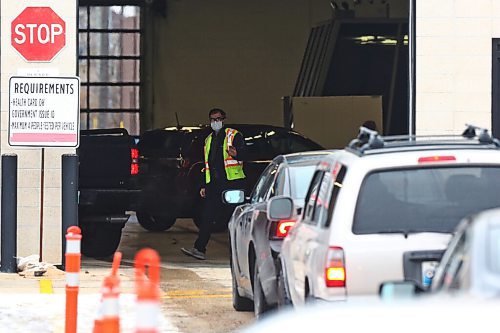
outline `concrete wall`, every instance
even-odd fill
[[[176,1],[167,1],[166,17],[154,16],[154,37],[152,81],[154,89],[153,100],[153,118],[151,128],[175,124],[175,111],[183,124],[194,124],[207,122],[209,108],[217,106],[227,110],[230,121],[237,122],[282,124],[282,106],[281,97],[292,94],[311,27],[319,22],[327,20],[331,15],[328,0],[255,0],[251,1],[235,0],[190,0]]]
[[[42,148],[9,147],[8,143],[9,77],[15,75],[22,75],[38,73],[62,76],[74,76],[76,72],[76,1],[70,0],[54,0],[49,2],[33,0],[29,1],[22,1],[0,0],[1,44],[0,52],[1,86],[0,98],[1,102],[0,115],[0,154],[13,153],[18,154],[18,208],[17,212],[18,220],[18,256],[27,256],[33,254],[39,254],[40,238],[42,242],[42,259],[47,262],[56,263],[61,262],[61,155],[65,153],[74,153],[75,149],[45,148],[44,188],[41,188],[41,172]],[[11,22],[28,6],[49,6],[66,22],[66,45],[58,55],[49,63],[32,62],[27,63],[11,45]],[[42,190],[44,194],[44,203],[40,203]],[[43,205],[43,219],[40,217]]]
[[[417,7],[416,76],[416,126],[417,134],[460,133],[464,128],[464,123],[471,123],[491,129],[491,52],[492,38],[500,36],[500,1],[492,0],[477,0],[472,2],[465,0],[419,0],[415,2]]]

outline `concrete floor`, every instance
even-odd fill
[[[167,319],[182,332],[222,332],[234,332],[254,321],[253,312],[237,312],[232,308],[231,289],[231,276],[229,264],[228,232],[214,234],[208,246],[207,255],[207,260],[203,261],[188,257],[181,253],[180,248],[192,246],[197,234],[197,229],[190,219],[178,219],[176,223],[170,230],[163,232],[150,232],[143,229],[133,217],[123,230],[122,240],[119,249],[123,253],[122,268],[130,273],[135,255],[139,249],[149,247],[157,250],[161,258],[161,266],[162,310]],[[93,264],[99,265],[99,260],[87,262],[87,266]]]

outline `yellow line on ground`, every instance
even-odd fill
[[[168,299],[175,299],[175,298],[179,299],[184,298],[184,299],[189,298],[228,298],[232,297],[231,289],[220,289],[206,290],[202,289],[188,290],[176,290],[165,292],[161,298]]]
[[[177,290],[169,291],[165,292],[165,295],[169,296],[184,295],[204,295],[212,293],[227,293],[231,292],[231,289],[217,289],[209,290],[198,289],[194,290]]]
[[[231,298],[233,294],[201,294],[197,295],[165,295],[160,298],[164,299],[183,299],[202,298]]]
[[[39,287],[40,293],[45,294],[52,294],[53,292],[52,281],[49,279],[40,279],[39,283]]]

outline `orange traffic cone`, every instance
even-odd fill
[[[137,316],[135,333],[159,333],[160,301],[160,259],[158,253],[151,249],[143,249],[136,254],[135,261],[136,295],[137,295]],[[146,274],[146,265],[148,268],[148,274]]]
[[[77,329],[77,312],[78,304],[79,282],[79,277],[81,261],[81,255],[80,250],[82,237],[80,228],[76,226],[72,226],[67,229],[66,240],[66,251],[65,255],[66,263],[66,304],[65,327],[65,333],[76,333]]]
[[[119,288],[120,281],[117,273],[120,263],[122,255],[121,252],[116,252],[113,259],[112,269],[111,274],[105,277],[101,291],[102,295],[101,303],[100,304],[97,317],[94,323],[93,333],[120,333],[119,306],[119,297],[120,293]]]

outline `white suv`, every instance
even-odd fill
[[[312,179],[301,218],[283,242],[281,255],[284,296],[290,298],[294,305],[299,305],[310,299],[343,300],[350,295],[378,294],[381,282],[406,279],[419,283],[426,288],[431,282],[433,271],[449,241],[452,231],[464,216],[488,208],[500,206],[500,142],[490,137],[486,130],[469,126],[461,137],[381,137],[376,132],[361,128],[360,136],[351,142],[347,148],[326,156],[318,166]]]

